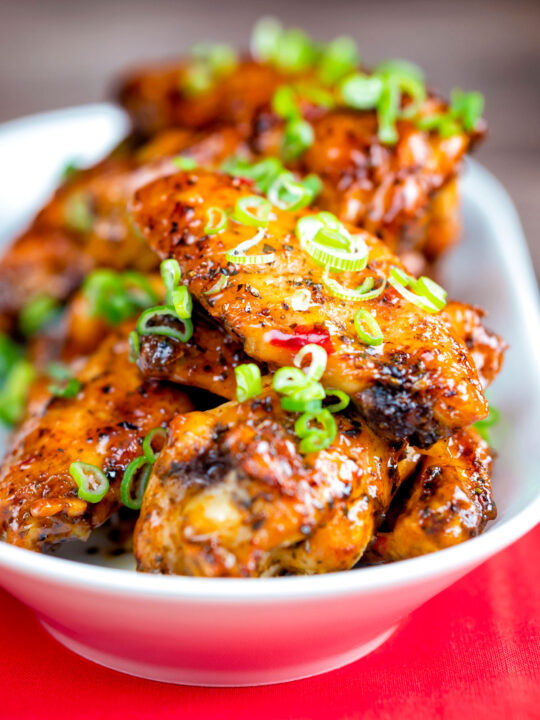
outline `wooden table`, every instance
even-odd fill
[[[364,57],[370,64],[386,56],[408,57],[427,69],[431,85],[447,93],[454,86],[484,91],[487,103],[486,114],[492,134],[476,156],[501,179],[512,195],[520,212],[537,269],[540,275],[540,243],[536,238],[540,224],[540,0],[447,0],[381,0],[377,2],[334,0],[330,2],[278,0],[269,3],[241,0],[96,0],[86,3],[75,0],[0,0],[0,121],[48,109],[99,100],[106,96],[112,78],[129,63],[183,53],[191,43],[205,38],[244,44],[254,20],[269,9],[287,23],[300,24],[320,39],[346,33],[356,37]]]

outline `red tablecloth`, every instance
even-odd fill
[[[369,656],[345,668],[313,679],[276,686],[242,689],[210,689],[173,686],[132,678],[94,665],[65,650],[45,633],[30,611],[6,594],[0,592],[0,718],[12,720],[81,720],[101,718],[159,720],[163,718],[258,720],[357,720],[381,719],[415,720],[440,718],[464,720],[540,718],[540,528],[414,612],[387,643]]]

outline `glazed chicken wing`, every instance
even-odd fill
[[[378,518],[389,502],[399,453],[375,435],[355,417],[336,416],[338,434],[331,446],[321,452],[304,455],[298,449],[299,441],[294,431],[294,416],[283,411],[278,397],[270,393],[243,403],[232,402],[209,411],[177,416],[170,427],[169,438],[156,463],[145,494],[134,538],[134,548],[139,570],[169,574],[252,577],[271,574],[296,573],[316,573],[349,569],[358,560],[371,537]]]
[[[186,395],[176,386],[142,379],[136,366],[128,361],[127,329],[109,335],[77,374],[82,387],[74,398],[50,397],[40,401],[15,435],[12,450],[5,459],[0,475],[0,538],[16,545],[35,550],[69,538],[86,539],[92,530],[104,522],[120,505],[119,490],[124,470],[132,459],[140,455],[142,440],[152,428],[164,426],[178,413],[192,410],[192,405]],[[109,491],[100,502],[93,504],[78,497],[77,486],[69,471],[72,462],[85,462],[102,469],[110,483]]]
[[[200,171],[161,178],[136,192],[133,205],[134,218],[159,256],[177,258],[190,291],[203,307],[243,344],[245,352],[255,360],[277,366],[290,365],[299,347],[312,342],[322,345],[329,355],[323,382],[349,393],[373,430],[392,440],[408,440],[412,445],[426,446],[486,416],[488,410],[476,369],[465,345],[455,336],[448,322],[440,315],[429,314],[388,286],[379,296],[366,304],[382,331],[384,343],[376,348],[362,343],[355,330],[356,303],[337,298],[325,285],[324,270],[302,249],[294,231],[299,214],[273,209],[257,251],[276,253],[273,262],[256,265],[230,263],[225,254],[234,252],[240,243],[254,237],[254,227],[231,222],[222,233],[206,236],[204,232],[209,206],[230,209],[254,192],[249,184],[227,176]],[[340,282],[354,288],[370,275],[379,284],[400,264],[384,244],[366,232],[362,235],[369,250],[369,261],[365,273],[340,273]],[[309,305],[305,310],[293,310],[293,297],[300,288],[308,293]],[[220,274],[227,275],[228,283],[219,293],[208,295]]]
[[[378,533],[366,557],[367,561],[372,563],[393,561],[423,555],[458,544],[481,533],[488,521],[497,517],[491,486],[491,473],[492,457],[489,447],[476,431],[469,429],[457,433],[449,439],[440,441],[426,451],[417,471],[414,475],[403,505],[397,502],[390,530]]]
[[[197,164],[214,166],[241,148],[239,133],[233,128],[224,128],[207,135],[188,130],[173,130],[164,132],[139,149],[127,143],[92,168],[78,171],[58,189],[53,197],[38,214],[31,228],[16,240],[0,260],[0,330],[11,332],[16,328],[18,315],[28,302],[43,294],[62,303],[79,287],[86,273],[99,266],[118,270],[133,269],[144,272],[157,268],[158,259],[137,231],[127,209],[128,203],[135,189],[156,177],[176,172],[178,168],[171,158],[182,152]]]
[[[310,71],[291,75],[264,64],[245,59],[207,90],[195,94],[182,91],[182,82],[191,65],[188,60],[182,63],[137,71],[125,80],[118,95],[139,131],[150,135],[168,127],[212,128],[217,121],[234,124],[248,141],[251,154],[255,157],[280,155],[287,123],[277,111],[271,100],[279,87],[293,88],[299,111],[312,127],[313,141],[302,155],[286,162],[302,174],[317,173],[324,183],[318,205],[337,214],[340,218],[377,234],[394,249],[421,251],[431,262],[454,242],[459,232],[458,195],[455,179],[459,171],[462,157],[485,133],[485,125],[480,121],[472,132],[456,128],[449,137],[420,128],[410,119],[401,119],[397,124],[397,140],[394,145],[382,142],[377,134],[378,120],[376,111],[343,108],[341,95],[332,87],[321,87],[316,72]],[[429,93],[417,111],[420,118],[448,113],[448,105],[435,95]]]

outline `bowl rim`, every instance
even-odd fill
[[[288,601],[294,596],[314,599],[325,596],[378,591],[401,587],[458,573],[464,573],[517,540],[540,522],[540,491],[536,498],[512,517],[489,528],[487,532],[464,543],[426,555],[385,565],[366,567],[320,575],[261,578],[206,578],[166,575],[153,575],[82,563],[72,560],[35,553],[0,541],[0,567],[41,580],[84,589],[107,591],[114,594],[134,593],[140,597],[158,597],[178,600],[196,600],[213,605],[225,602],[247,602]],[[521,224],[515,207],[508,193],[497,179],[477,162],[467,158],[467,168],[489,192],[489,215],[494,224],[505,229],[497,233],[498,238],[505,237],[505,242],[498,241],[498,249],[511,277],[521,279],[513,288],[529,340],[531,354],[540,379],[540,311],[538,290]],[[114,104],[102,103],[55,110],[9,121],[0,125],[0,134],[31,128],[36,123],[77,118],[85,114],[107,115],[113,124],[122,122],[122,113]],[[475,184],[470,182],[470,196],[474,197]]]

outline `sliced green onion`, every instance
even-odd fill
[[[94,221],[94,216],[92,210],[92,198],[86,192],[78,191],[69,196],[64,207],[64,222],[68,228],[77,232],[86,233],[92,229]]]
[[[120,488],[120,497],[123,504],[129,508],[135,510],[139,510],[142,504],[144,494],[152,469],[152,465],[144,455],[136,458],[129,463],[124,472]],[[140,469],[142,468],[135,497],[133,497],[132,488]]]
[[[426,276],[421,276],[415,283],[414,288],[417,293],[425,297],[436,307],[441,311],[446,305],[447,292],[438,284]]]
[[[360,59],[355,41],[352,38],[343,36],[336,38],[327,45],[319,61],[318,70],[320,81],[327,85],[332,85],[351,72],[359,65]]]
[[[156,303],[158,299],[156,294],[145,276],[134,271],[118,272],[106,269],[98,269],[89,274],[84,281],[82,292],[88,302],[90,316],[103,318],[111,325],[116,325],[131,317],[139,310],[150,306]]]
[[[258,395],[262,392],[261,374],[258,366],[253,363],[247,363],[236,366],[234,369],[236,380],[236,397],[239,402],[243,402]]]
[[[316,452],[326,448],[332,443],[336,436],[337,432],[337,427],[336,422],[333,416],[328,410],[324,409],[316,413],[305,413],[295,422],[295,433],[301,439],[300,448],[301,452],[305,453]],[[318,423],[322,428],[310,426],[312,422]]]
[[[310,68],[314,63],[316,59],[316,50],[311,40],[302,30],[293,28],[282,32],[277,44],[277,51],[271,59],[274,64],[280,69],[286,72],[293,73],[300,73]]]
[[[357,73],[345,79],[340,86],[340,93],[343,100],[347,106],[362,110],[366,110],[375,108],[381,97],[383,89],[383,83],[382,79],[376,76],[369,76],[361,73]]]
[[[400,111],[400,91],[398,82],[391,76],[383,85],[383,89],[377,105],[378,129],[378,136],[382,143],[388,145],[392,145],[396,143],[399,138],[396,124]]]
[[[376,346],[380,345],[384,339],[381,329],[373,315],[363,308],[357,311],[354,319],[354,323],[356,331],[361,341],[366,344]]]
[[[451,93],[451,104],[450,111],[452,116],[459,119],[462,123],[465,130],[469,131],[473,131],[481,118],[484,110],[484,98],[482,94],[478,92],[464,92],[456,87]]]
[[[287,119],[293,119],[299,117],[299,109],[296,100],[296,94],[292,86],[288,85],[282,85],[275,91],[271,102],[273,111],[282,118]]]
[[[207,235],[213,235],[221,232],[227,228],[227,215],[224,209],[219,207],[214,206],[207,210],[207,222],[204,228],[204,233]]]
[[[75,378],[71,378],[62,384],[58,383],[51,384],[48,386],[48,390],[53,396],[64,398],[71,398],[76,396],[79,392],[82,386],[80,382]]]
[[[129,349],[128,356],[130,362],[137,362],[139,356],[140,348],[140,342],[138,332],[134,330],[129,333],[128,340],[128,345]]]
[[[67,183],[77,175],[78,175],[81,169],[78,164],[78,163],[72,160],[66,163],[61,173],[60,178],[63,183]]]
[[[304,177],[301,182],[305,187],[309,189],[312,195],[312,200],[314,200],[320,193],[324,184],[322,182],[318,175],[312,173]]]
[[[149,431],[144,438],[142,447],[144,456],[149,463],[154,463],[160,452],[155,452],[152,446],[153,441],[157,437],[161,439],[163,444],[164,444],[167,438],[167,430],[162,427],[156,427]]]
[[[22,348],[18,345],[8,336],[0,332],[0,383],[4,380],[15,363],[22,358],[23,353]]]
[[[186,156],[180,156],[182,155],[172,158],[171,162],[180,170],[187,171],[192,170],[198,167],[197,161],[193,158]]]
[[[319,107],[327,109],[333,108],[336,104],[334,96],[329,90],[319,86],[306,83],[296,83],[294,87],[300,97],[305,98],[310,102]]]
[[[22,309],[19,318],[19,325],[21,330],[24,335],[29,336],[33,335],[52,323],[58,317],[60,310],[60,306],[57,300],[48,294],[40,294],[28,302]]]
[[[172,294],[172,303],[178,317],[183,320],[191,317],[193,308],[192,298],[186,286],[182,285],[174,290]]]
[[[446,292],[436,283],[423,275],[418,281],[395,266],[391,271],[388,281],[391,286],[407,300],[429,313],[437,313],[446,305]],[[413,291],[406,289],[412,287]]]
[[[293,363],[295,367],[302,369],[302,362],[308,354],[311,356],[311,360],[310,365],[303,369],[303,371],[309,380],[320,380],[325,371],[328,357],[326,351],[319,345],[311,343],[301,348],[294,358]]]
[[[283,33],[283,28],[280,22],[271,17],[264,17],[259,20],[252,31],[250,46],[251,52],[254,58],[263,62],[271,62],[277,56],[279,44]]]
[[[227,286],[228,282],[228,278],[225,274],[220,274],[218,280],[213,284],[209,290],[204,292],[205,295],[210,296],[216,294],[222,290]]]
[[[16,424],[23,416],[30,386],[36,376],[36,372],[31,363],[24,359],[20,359],[11,366],[0,392],[0,420],[9,425]]]
[[[166,296],[167,302],[171,303],[173,293],[180,281],[182,275],[180,266],[176,259],[168,259],[160,263],[160,273],[166,289]]]
[[[314,140],[314,132],[310,123],[303,119],[299,118],[288,121],[285,128],[282,143],[281,151],[283,156],[286,161],[294,160],[313,144]]]
[[[297,397],[295,393],[291,395],[283,397],[281,400],[282,409],[288,412],[319,412],[322,408],[322,399],[306,399],[302,397]]]
[[[338,389],[332,388],[326,388],[326,397],[336,397],[338,400],[338,402],[325,406],[326,410],[331,413],[335,413],[339,412],[343,410],[349,405],[350,401],[350,397],[344,392]]]
[[[184,94],[188,97],[195,97],[204,93],[210,90],[214,84],[214,79],[212,71],[208,64],[203,61],[195,61],[186,68],[181,79],[181,87]]]
[[[268,223],[272,206],[268,199],[257,195],[250,195],[238,199],[235,205],[233,216],[235,220],[246,225],[258,227],[265,227]]]
[[[416,122],[416,126],[421,130],[429,132],[432,131],[436,131],[443,138],[447,138],[462,133],[462,128],[459,122],[452,117],[449,113],[439,113],[419,118]]]
[[[233,263],[250,265],[265,264],[271,263],[275,261],[276,253],[272,252],[261,254],[247,255],[245,252],[261,242],[265,235],[265,229],[263,228],[258,231],[254,237],[242,242],[231,251],[226,251],[226,258],[228,262]]]
[[[328,272],[323,275],[323,282],[333,295],[341,299],[357,302],[363,302],[371,300],[382,294],[386,287],[386,278],[382,279],[381,283],[377,288],[373,289],[374,281],[372,277],[366,278],[363,283],[354,289],[346,288],[335,280],[329,277]]]
[[[350,271],[358,271],[365,268],[368,260],[369,250],[361,234],[352,236],[340,222],[330,213],[322,212],[315,215],[310,215],[300,218],[297,223],[296,232],[302,248],[319,264],[335,270]]]
[[[199,43],[191,48],[192,55],[199,61],[207,64],[211,70],[214,77],[221,77],[231,72],[236,67],[238,60],[236,52],[230,45],[217,43]]]
[[[283,210],[290,211],[294,211],[302,208],[310,204],[314,197],[312,190],[304,182],[295,180],[293,174],[289,172],[284,172],[278,176],[268,191],[268,198],[272,204]]]
[[[499,423],[501,414],[499,410],[494,407],[490,406],[488,416],[482,420],[475,422],[473,426],[488,445],[491,442],[490,433],[491,428],[495,426]]]
[[[400,112],[401,117],[410,118],[415,116],[427,96],[423,71],[416,65],[408,61],[395,59],[383,61],[375,69],[375,74],[380,77],[386,82],[396,83],[401,93],[404,93],[410,97],[412,101]]]
[[[282,367],[276,371],[273,377],[272,387],[277,392],[285,394],[304,388],[309,382],[305,374],[299,369],[292,367]]]
[[[105,496],[109,489],[109,481],[103,472],[97,467],[91,464],[80,462],[74,462],[70,465],[69,472],[77,484],[79,497],[87,502],[96,503],[100,502]]]
[[[261,192],[266,193],[279,174],[284,171],[283,165],[278,158],[272,157],[266,158],[256,163],[252,164],[242,158],[232,157],[225,161],[221,166],[221,170],[229,174],[248,178],[254,180],[257,188]]]
[[[160,335],[173,338],[186,343],[191,337],[193,333],[193,325],[191,319],[187,318],[180,320],[177,315],[175,310],[170,306],[157,306],[144,311],[140,316],[137,323],[137,333],[144,336],[149,335]],[[183,331],[174,326],[166,325],[163,321],[167,317],[181,323],[184,327]]]

